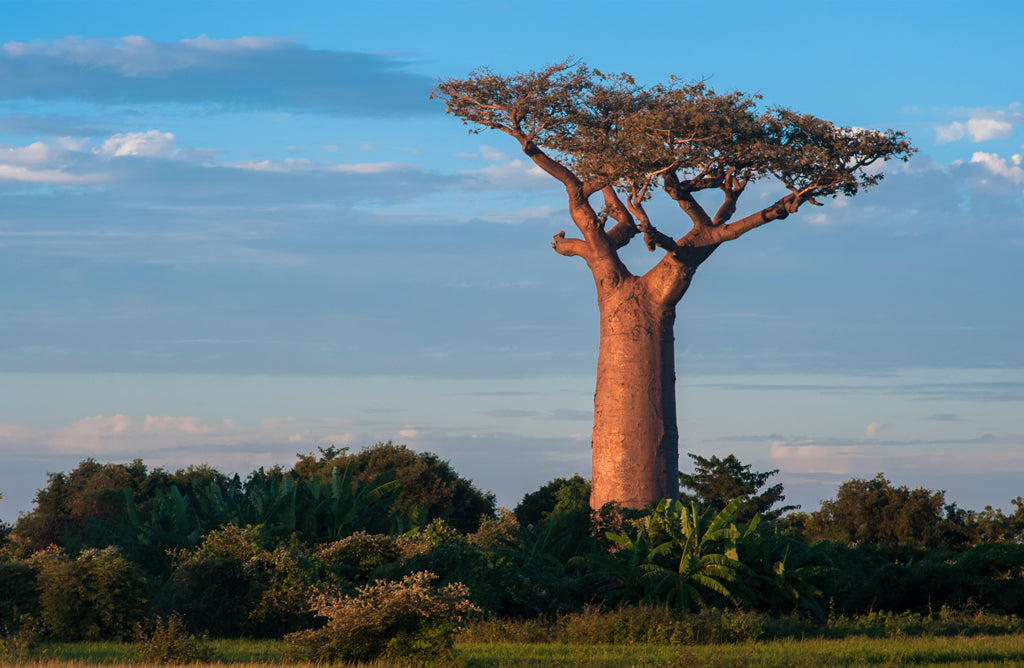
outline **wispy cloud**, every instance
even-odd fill
[[[85,417],[65,426],[51,429],[37,429],[18,424],[0,424],[0,452],[22,450],[28,445],[42,453],[81,455],[99,455],[116,459],[135,455],[147,457],[171,449],[213,459],[240,448],[259,448],[284,451],[290,457],[296,445],[313,446],[320,444],[346,445],[358,442],[369,443],[375,439],[371,426],[364,424],[361,428],[353,421],[334,418],[300,417],[267,418],[254,425],[243,424],[232,419],[213,421],[194,416],[150,415],[139,417],[119,413],[114,415],[97,415]],[[411,439],[419,433],[409,425],[394,431],[390,436]]]
[[[434,79],[408,71],[404,62],[394,56],[310,49],[286,40],[262,37],[215,39],[204,36],[170,43],[136,36],[115,39],[68,38],[51,42],[9,42],[0,47],[0,77],[4,81],[0,99],[77,100],[106,104],[177,103],[227,109],[255,109],[313,112],[341,116],[372,117],[396,117],[442,113],[442,107],[428,100]]]

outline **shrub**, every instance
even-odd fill
[[[212,659],[212,652],[203,646],[197,638],[187,632],[183,618],[176,614],[166,618],[157,618],[151,631],[147,631],[138,623],[135,628],[134,639],[137,646],[140,661],[147,663],[172,663],[177,664],[207,662]]]
[[[40,618],[49,633],[63,640],[76,640],[121,639],[127,635],[133,623],[142,618],[145,605],[144,590],[145,582],[136,565],[124,558],[116,547],[109,547],[103,550],[87,549],[75,559],[68,558],[59,547],[51,547],[33,557],[32,561],[38,568],[37,584],[39,591]]]
[[[0,561],[0,592],[5,592],[0,598],[0,629],[6,628],[10,630],[17,625],[23,615],[38,615],[39,608],[38,593],[36,586],[36,572],[32,565],[25,561]]]
[[[290,634],[285,637],[295,658],[316,661],[369,661],[383,657],[427,663],[438,663],[452,660],[454,656],[454,634],[460,629],[463,616],[477,608],[468,601],[469,589],[460,583],[452,583],[441,588],[433,585],[436,575],[425,571],[411,574],[400,581],[380,581],[357,589],[357,595],[340,597],[322,592],[312,598],[311,605],[318,616],[327,620],[323,627]]]
[[[32,657],[43,636],[43,628],[41,622],[25,614],[13,624],[3,628],[4,633],[0,638],[0,658],[17,662],[23,661]]]
[[[159,609],[163,612],[177,611],[185,616],[193,630],[219,637],[257,636],[268,637],[307,627],[311,621],[306,613],[308,608],[309,581],[315,574],[307,559],[300,551],[282,547],[270,551],[262,547],[262,527],[239,527],[229,524],[207,533],[200,548],[190,551],[181,550],[175,554],[172,576]]]

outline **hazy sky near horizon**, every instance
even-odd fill
[[[551,251],[550,236],[571,226],[556,182],[533,168],[501,133],[472,134],[428,95],[439,77],[459,77],[482,65],[506,74],[576,57],[602,70],[630,72],[642,82],[706,78],[713,88],[760,93],[765,101],[846,125],[905,130],[919,151],[908,164],[888,164],[882,184],[852,199],[829,200],[729,243],[702,268],[680,307],[676,335],[681,452],[737,457],[759,470],[777,468],[792,501],[811,511],[844,480],[884,473],[896,483],[947,490],[947,499],[968,507],[1002,506],[1024,491],[1024,309],[1020,308],[1024,274],[1024,5],[1018,2],[814,2],[714,4],[649,0],[642,8],[609,1],[430,2],[106,1],[0,0],[0,518],[13,522],[51,471],[68,471],[83,458],[175,468],[202,461],[241,475],[329,444],[358,448],[385,439],[437,453],[508,507],[551,478],[589,472],[589,436],[597,339],[595,292],[584,264]],[[681,234],[686,226],[673,206],[656,198],[650,207],[660,229]],[[740,199],[741,214],[779,194],[766,182]],[[637,243],[624,254],[637,272],[657,259]]]

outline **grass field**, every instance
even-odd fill
[[[710,645],[656,646],[476,643],[457,645],[458,652],[466,668],[579,667],[583,666],[620,667],[658,667],[665,666],[715,668],[737,667],[914,666],[963,666],[1024,665],[1024,635],[931,638],[849,638],[838,640],[792,640]],[[133,645],[113,643],[42,644],[30,658],[0,657],[0,665],[29,668],[84,668],[100,664],[111,668],[157,666],[139,663]],[[233,668],[312,665],[287,663],[281,659],[284,644],[276,641],[207,641],[217,661],[193,666],[229,666]],[[381,661],[373,664],[377,668],[406,665]]]

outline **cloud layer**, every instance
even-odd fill
[[[0,100],[70,100],[111,105],[171,103],[203,105],[226,110],[254,109],[310,112],[353,117],[408,117],[440,113],[440,108],[427,99],[435,82],[431,78],[409,72],[402,61],[392,56],[310,49],[290,41],[260,37],[215,40],[204,36],[169,43],[136,36],[116,39],[68,38],[51,42],[9,42],[0,47],[0,79],[4,80]]]

